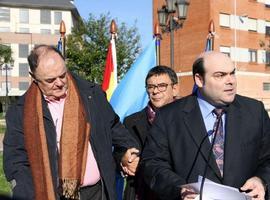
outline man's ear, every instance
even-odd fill
[[[197,73],[196,75],[195,73],[194,80],[196,84],[199,88],[202,88],[204,84],[204,78],[200,75]]]
[[[179,96],[179,88],[178,83],[177,83],[173,85],[172,88],[173,92],[173,96],[174,98]]]
[[[33,73],[29,71],[30,76],[31,76],[34,81],[34,82],[38,82],[37,81]]]

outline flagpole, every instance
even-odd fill
[[[60,39],[62,43],[61,49],[60,50],[64,58],[65,58],[65,53],[66,43],[65,32],[66,34],[66,29],[64,21],[62,20],[60,24],[60,28],[59,30],[61,37],[60,35]]]
[[[215,27],[214,22],[212,19],[209,24],[208,30],[209,34],[208,35],[208,40],[209,38],[211,42],[210,46],[212,52],[214,49],[214,43],[215,31]]]
[[[116,50],[116,47],[115,40],[116,42],[117,34],[117,27],[115,21],[116,20],[112,20],[111,22],[110,29],[111,37],[111,41],[112,45],[113,45],[115,46],[111,48],[114,48]],[[113,59],[115,63],[113,64],[115,64],[114,68],[115,72],[114,74],[116,82],[116,86],[118,82],[117,75],[117,62],[116,55],[116,51],[115,52],[114,56],[113,54]]]
[[[161,37],[160,29],[158,24],[156,22],[154,30],[154,35],[156,42],[155,40],[156,54],[156,65],[160,65],[160,42],[162,38]]]

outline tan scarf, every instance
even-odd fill
[[[83,180],[85,172],[89,137],[90,131],[90,125],[87,121],[86,113],[75,82],[68,72],[68,91],[65,102],[64,108],[62,130],[60,143],[59,168],[59,174],[61,193],[66,199],[78,199],[78,189]],[[42,94],[36,83],[32,83],[25,96],[24,115],[24,125],[25,145],[29,160],[34,183],[35,195],[35,199],[40,200],[54,200],[56,197],[56,192],[53,185],[47,142],[44,126],[42,104]]]

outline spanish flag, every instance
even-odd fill
[[[103,73],[103,77],[102,90],[106,92],[108,101],[109,101],[117,85],[117,68],[116,55],[115,40],[113,35],[109,45],[108,50],[106,61],[104,75]]]

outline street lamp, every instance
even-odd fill
[[[13,61],[11,61],[11,63],[9,65],[6,63],[2,65],[1,70],[5,70],[5,83],[6,86],[5,90],[6,88],[5,97],[5,103],[4,110],[3,110],[5,114],[8,108],[9,102],[8,95],[9,91],[8,86],[8,70],[11,70],[13,66]]]
[[[170,63],[172,68],[174,68],[174,31],[182,27],[187,15],[188,5],[189,7],[189,2],[186,0],[166,0],[166,5],[163,5],[161,9],[158,10],[158,20],[163,32],[170,32]]]

